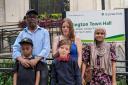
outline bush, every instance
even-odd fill
[[[10,72],[3,71],[5,72],[0,72],[0,85],[12,85],[13,79],[12,78],[12,74],[13,76],[12,72],[8,71]],[[12,68],[13,66],[13,61],[9,59],[2,59],[4,60],[1,59],[0,63],[1,61],[0,66],[0,68]]]
[[[8,72],[1,72],[0,75],[0,85],[12,85],[13,81],[12,77],[12,73]]]

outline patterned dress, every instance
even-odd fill
[[[83,48],[83,52],[82,59],[85,64],[89,64],[88,63],[91,65],[92,69],[92,76],[90,82],[89,80],[89,85],[111,85],[112,83],[112,77],[110,73],[109,75],[109,71],[105,71],[107,70],[104,68],[108,66],[109,67],[106,69],[110,69],[113,67],[109,66],[109,64],[111,64],[112,61],[116,61],[116,57],[115,48],[112,44],[107,44],[107,46],[105,42],[101,47],[97,47],[95,44],[91,44],[86,46]],[[90,56],[93,55],[93,57]],[[110,62],[110,63],[108,62],[109,60]],[[105,65],[101,65],[104,64],[105,64]],[[108,64],[107,66],[106,65],[107,64]],[[93,59],[94,58],[96,59]]]

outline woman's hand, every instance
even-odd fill
[[[116,85],[116,62],[114,61],[112,61],[112,85]]]
[[[117,85],[116,82],[117,81],[113,82],[112,81],[112,85]]]
[[[84,79],[82,77],[82,85],[86,85],[86,83]]]

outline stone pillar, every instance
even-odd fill
[[[4,6],[4,0],[0,0],[0,27],[5,21],[4,20],[5,16],[3,15],[5,15]]]
[[[123,8],[124,6],[124,0],[110,0],[111,8],[109,9],[114,9]]]
[[[5,16],[6,22],[11,22],[9,23],[15,22],[19,22],[19,20],[23,19],[24,16],[26,12],[29,8],[29,0],[5,0]]]

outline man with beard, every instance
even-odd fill
[[[38,26],[38,18],[37,20],[38,13],[33,9],[31,9],[27,11],[26,15],[26,19],[27,27],[22,30],[24,31],[21,31],[16,39],[16,40],[13,46],[13,51],[12,55],[13,59],[18,60],[25,68],[34,67],[35,67],[38,62],[41,61],[42,61],[42,62],[41,66],[42,64],[44,68],[42,69],[41,70],[41,78],[40,85],[48,85],[48,69],[46,64],[45,61],[48,56],[50,52],[50,45],[49,32],[45,29],[41,27]],[[19,43],[23,38],[30,38],[33,42],[33,47],[32,56],[34,56],[34,59],[29,60],[24,58],[21,53],[21,47]]]

